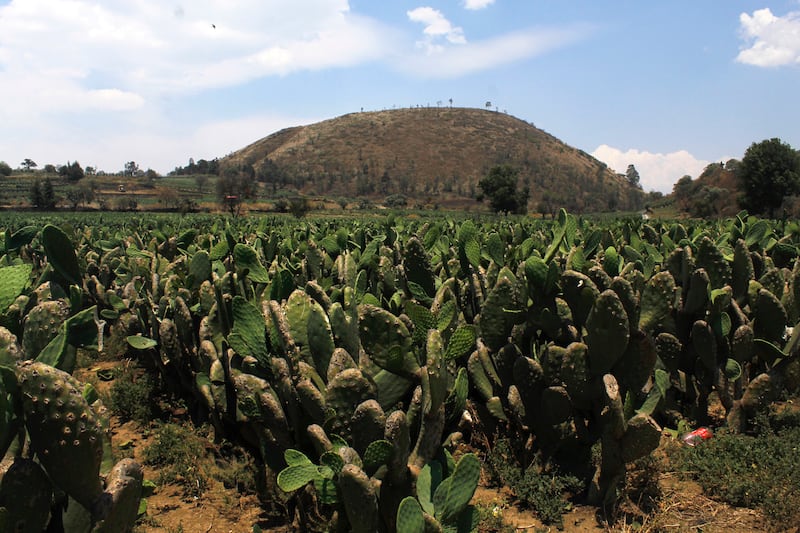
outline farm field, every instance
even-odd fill
[[[0,530],[90,531],[345,531],[731,531],[786,531],[798,524],[800,419],[797,402],[800,374],[800,223],[761,220],[745,214],[719,221],[576,217],[562,210],[554,221],[517,217],[372,213],[360,218],[148,214],[145,218],[125,213],[0,213],[0,448],[7,470],[0,484]],[[710,427],[714,436],[691,447],[679,437],[699,427]],[[31,489],[30,508],[10,504],[22,485]]]

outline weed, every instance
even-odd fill
[[[118,376],[110,390],[110,409],[124,420],[133,420],[143,425],[147,424],[152,418],[152,402],[154,386],[150,377],[146,374],[139,374],[130,368],[125,368]]]
[[[796,524],[800,519],[800,433],[800,427],[772,431],[770,424],[759,423],[762,432],[757,436],[736,435],[720,431],[710,440],[694,448],[684,447],[678,457],[678,465],[681,470],[692,475],[709,495],[734,505],[752,508],[760,507],[778,528]]]
[[[211,477],[223,483],[226,488],[235,488],[239,493],[252,494],[257,493],[257,483],[256,479],[257,467],[253,458],[244,450],[227,442],[223,441],[213,466],[210,470]]]
[[[174,483],[183,487],[185,497],[199,497],[204,492],[208,485],[208,478],[205,469],[201,466],[206,455],[207,442],[196,434],[191,427],[167,423],[157,428],[155,438],[144,450],[144,460],[146,464],[159,467],[158,484]]]
[[[537,456],[531,464],[522,466],[519,462],[508,439],[499,439],[489,454],[487,464],[492,475],[501,483],[509,487],[522,505],[532,508],[543,522],[561,527],[563,523],[562,515],[569,510],[570,505],[564,498],[565,493],[574,493],[583,489],[583,482],[574,476],[562,474],[554,466],[541,463]]]
[[[517,529],[513,526],[505,523],[502,516],[502,509],[497,505],[478,505],[477,508],[479,515],[479,520],[477,530],[482,533],[514,533]]]

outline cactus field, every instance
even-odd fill
[[[112,213],[47,216],[0,214],[0,456],[4,456],[0,494],[0,531],[123,531],[146,527],[148,485],[140,458],[125,457],[110,436],[111,404],[122,404],[96,381],[79,379],[95,361],[136,370],[138,378],[149,380],[160,404],[136,411],[142,434],[179,413],[183,423],[208,435],[208,445],[243,450],[254,471],[253,490],[265,512],[292,530],[350,532],[492,531],[475,492],[511,476],[496,462],[500,448],[535,479],[569,479],[558,502],[575,501],[609,517],[631,498],[632,477],[686,429],[705,425],[729,437],[755,435],[776,407],[793,401],[800,383],[800,223],[768,221],[743,214],[721,221],[577,218],[563,210],[551,221],[520,217],[415,216],[392,214],[359,219],[153,215],[141,217]],[[240,531],[269,530],[250,515]],[[521,496],[512,485],[505,493],[510,505]],[[559,527],[559,509],[545,520]],[[203,502],[199,479],[192,497]]]

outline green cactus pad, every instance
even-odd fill
[[[487,400],[494,395],[492,385],[481,362],[477,351],[476,349],[468,359],[467,364],[467,370],[471,381],[483,399]]]
[[[563,354],[560,373],[565,387],[575,407],[581,410],[587,410],[591,408],[592,402],[592,377],[589,365],[588,347],[582,343],[571,343]]]
[[[415,284],[421,288],[428,297],[433,297],[436,291],[435,284],[435,277],[433,273],[427,253],[421,242],[415,237],[411,237],[406,244],[403,256],[403,265],[408,281]]]
[[[639,323],[639,328],[652,335],[665,331],[671,332],[674,328],[672,313],[674,307],[675,287],[675,281],[669,272],[663,271],[653,276],[647,283],[641,298],[641,311]]]
[[[658,357],[657,348],[652,338],[640,330],[636,330],[631,335],[626,351],[613,368],[613,372],[623,389],[637,393],[643,389],[652,376]]]
[[[579,272],[567,270],[561,276],[561,283],[563,294],[563,299],[567,302],[572,313],[572,317],[576,327],[580,329],[586,323],[599,292],[594,282],[587,276]]]
[[[32,270],[32,266],[27,264],[9,266],[0,268],[0,313],[4,313],[30,283],[30,278]]]
[[[720,288],[730,283],[731,273],[731,269],[730,265],[725,259],[722,253],[710,238],[704,236],[700,242],[698,247],[696,259],[697,266],[705,269],[708,275],[712,289]]]
[[[682,345],[679,339],[670,333],[660,333],[655,340],[657,353],[661,360],[668,369],[673,372],[677,372],[680,362]]]
[[[710,326],[704,320],[699,320],[694,322],[691,333],[692,343],[701,361],[707,370],[713,371],[717,363],[717,345],[715,336]]]
[[[227,340],[231,347],[241,356],[252,356],[266,369],[270,369],[270,358],[266,344],[266,328],[264,318],[260,311],[257,307],[240,296],[234,296],[232,303],[232,310],[233,326]]]
[[[25,319],[22,340],[22,347],[26,358],[31,359],[35,358],[58,334],[61,326],[68,317],[70,312],[69,304],[63,300],[50,300],[38,304],[29,312]]]
[[[543,390],[541,396],[541,411],[539,415],[544,423],[548,425],[555,425],[564,422],[570,417],[572,410],[572,403],[569,395],[565,387],[548,387]]]
[[[755,336],[752,328],[748,324],[743,324],[734,331],[731,343],[731,351],[734,359],[741,363],[750,360],[754,353],[754,342]]]
[[[383,438],[386,420],[383,410],[380,405],[376,400],[371,399],[363,402],[358,405],[353,413],[350,424],[352,431],[352,438],[353,446],[360,454],[364,453],[370,444]]]
[[[708,275],[704,269],[696,269],[692,274],[690,281],[689,288],[683,306],[683,312],[693,315],[704,311],[707,305],[709,296],[709,289],[710,281]]]
[[[131,530],[138,516],[143,484],[143,473],[141,465],[130,458],[126,458],[119,461],[113,468],[106,479],[106,486],[102,497],[95,504],[92,510],[93,519],[98,522],[92,532],[101,533],[113,533]]]
[[[439,485],[434,496],[434,502],[441,501],[442,505],[436,507],[436,518],[447,525],[457,522],[459,515],[466,509],[476,490],[480,476],[480,460],[472,453],[467,453],[460,458],[451,476],[444,482]],[[441,490],[443,492],[442,496],[438,497]]]
[[[624,436],[621,441],[622,458],[623,462],[628,463],[635,461],[649,454],[658,448],[662,431],[661,427],[649,416],[645,414],[637,414],[628,421]]]
[[[360,305],[358,309],[359,334],[361,339],[361,343],[373,362],[382,368],[407,377],[413,377],[419,370],[419,364],[411,350],[412,338],[405,324],[397,317],[387,310],[371,305]]]
[[[346,369],[335,376],[329,383],[325,393],[326,405],[335,411],[335,416],[332,422],[331,432],[349,436],[351,419],[358,405],[365,401],[376,397],[376,391],[374,385],[366,379],[359,369]]]
[[[734,257],[732,267],[732,285],[734,298],[740,303],[744,303],[747,296],[749,282],[754,279],[754,267],[751,255],[745,243],[742,239],[738,239],[734,249]]]
[[[35,461],[17,456],[0,481],[0,508],[6,508],[5,525],[0,521],[0,531],[17,532],[41,532],[45,530],[48,523],[52,493],[52,485],[47,475]]]
[[[481,337],[489,349],[493,351],[498,350],[508,342],[508,338],[515,323],[520,320],[519,309],[519,297],[517,286],[508,277],[500,277],[494,288],[490,291],[480,312],[479,324]]]
[[[267,271],[260,261],[256,250],[246,244],[238,243],[234,246],[233,253],[233,259],[236,266],[239,271],[246,271],[249,279],[256,283],[269,283],[269,275]]]
[[[82,276],[74,246],[68,236],[58,227],[48,224],[42,229],[42,240],[48,260],[57,274],[70,284],[82,286]]]
[[[397,533],[420,533],[425,531],[425,522],[423,516],[423,510],[418,501],[413,496],[408,496],[401,501],[397,511],[396,524]]]
[[[103,443],[104,433],[101,424],[81,393],[82,386],[67,373],[41,363],[26,361],[17,366],[18,381],[23,400],[26,427],[31,439],[31,445],[43,466],[54,483],[89,510],[102,491],[99,475],[103,454]]]
[[[339,475],[339,484],[345,511],[353,533],[374,533],[379,531],[380,517],[376,490],[370,479],[363,470],[352,464],[346,464]]]
[[[783,338],[788,319],[786,311],[777,297],[770,292],[764,289],[760,289],[756,300],[753,323],[753,328],[756,338],[763,339],[775,343],[781,342]]]
[[[592,374],[598,376],[610,371],[626,350],[630,334],[630,328],[627,315],[623,305],[613,290],[606,290],[598,296],[597,300],[589,315],[586,325],[587,332],[586,341],[589,351],[589,363]]]

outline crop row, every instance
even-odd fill
[[[120,217],[42,220],[40,226],[5,220],[0,265],[0,412],[0,453],[15,452],[19,466],[0,483],[0,526],[49,515],[8,505],[2,488],[13,483],[50,489],[50,481],[76,501],[87,522],[118,531],[133,522],[142,468],[126,461],[105,476],[103,416],[94,392],[71,379],[77,349],[100,349],[109,333],[127,338],[128,350],[157,372],[163,386],[184,398],[195,421],[213,423],[216,436],[248,445],[263,466],[275,497],[290,503],[303,527],[313,530],[322,520],[334,531],[471,531],[477,524],[477,512],[469,504],[478,482],[480,462],[474,453],[449,454],[462,442],[480,454],[498,438],[514,439],[526,455],[554,462],[582,456],[593,474],[585,480],[588,500],[600,506],[616,501],[628,464],[649,454],[658,446],[663,426],[675,427],[680,420],[708,423],[710,397],[719,398],[731,429],[747,432],[754,417],[787,390],[794,393],[800,384],[799,331],[790,327],[800,319],[800,226],[767,222],[745,215],[714,224],[587,220],[561,212],[556,220],[416,218],[291,221],[279,218],[161,217],[139,222]],[[23,458],[26,437],[39,463]],[[598,464],[591,464],[591,448],[600,449]]]

